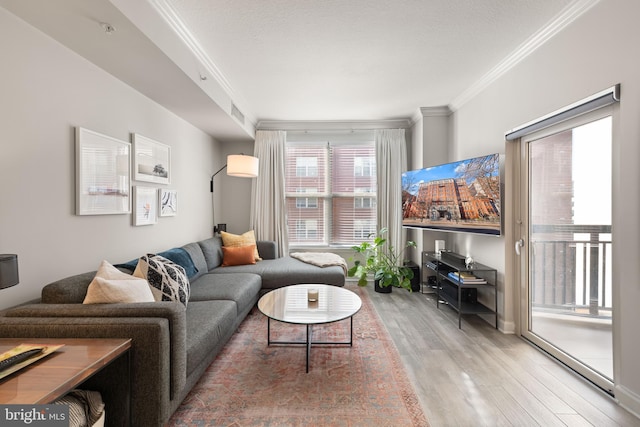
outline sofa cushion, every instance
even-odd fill
[[[249,230],[241,235],[237,235],[223,231],[222,230],[221,235],[223,246],[228,247],[254,246],[254,256],[256,261],[260,261],[261,259],[257,249],[257,247],[254,230]]]
[[[220,266],[222,262],[222,242],[221,238],[216,236],[199,242],[198,243],[203,253],[207,266],[207,271],[210,271]]]
[[[95,276],[96,271],[83,273],[58,280],[47,285],[42,289],[41,296],[41,302],[45,304],[82,304],[87,292],[88,287]]]
[[[200,246],[197,242],[193,242],[183,246],[182,247],[190,256],[197,271],[197,272],[194,276],[189,278],[192,281],[196,279],[202,275],[208,272],[207,263],[205,259],[204,255]]]
[[[233,274],[205,274],[191,284],[191,292],[190,301],[225,300],[231,300],[237,303],[238,315],[244,312],[247,307],[254,304],[261,289],[261,279],[259,275],[244,273],[237,273]]]
[[[318,267],[287,256],[272,260],[264,260],[252,265],[232,266],[215,269],[209,274],[252,273],[260,275],[262,280],[262,289],[273,289],[293,284],[314,283],[326,284],[338,286],[344,286],[345,280],[344,270],[340,266],[322,267]]]
[[[141,256],[133,276],[144,278],[148,281],[152,292],[156,301],[175,301],[187,306],[190,292],[190,283],[183,267],[161,256],[152,254]]]
[[[217,300],[213,301],[191,301],[186,312],[187,322],[186,352],[187,356],[187,375],[190,375],[195,368],[217,347],[219,347],[221,340],[226,340],[228,336],[232,333],[237,311],[235,302],[228,300]]]
[[[147,280],[130,275],[122,272],[105,260],[103,260],[99,267],[95,277],[89,285],[83,303],[84,304],[121,303],[154,302],[154,297],[149,287]]]
[[[223,254],[223,258],[222,267],[238,265],[256,264],[255,255],[255,245],[249,245],[251,246],[231,247],[222,247]]]

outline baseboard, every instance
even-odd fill
[[[615,397],[619,404],[624,408],[630,412],[637,417],[640,418],[640,395],[630,390],[623,386],[619,385],[614,386],[615,393]]]
[[[498,325],[500,331],[506,334],[515,334],[516,332],[516,326],[514,321],[508,321],[508,322],[501,320],[500,319]]]

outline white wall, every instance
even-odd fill
[[[220,179],[220,185],[216,184],[216,192],[221,195],[220,202],[216,206],[216,223],[226,223],[228,232],[236,234],[241,234],[249,230],[251,202],[251,197],[252,179],[228,176],[226,172],[219,175]],[[242,154],[253,155],[254,151],[253,142],[246,143],[224,144],[222,151],[223,158],[226,162],[227,155],[244,153]]]
[[[5,308],[39,296],[44,284],[73,274],[94,270],[103,258],[115,263],[126,261],[147,252],[160,251],[211,236],[212,224],[209,179],[220,159],[220,143],[84,59],[0,8],[0,55],[2,62],[0,71],[0,253],[17,253],[19,258],[20,285],[0,291],[0,308]],[[80,126],[129,142],[131,133],[138,133],[172,146],[172,183],[166,187],[178,190],[178,216],[159,218],[158,224],[133,228],[130,215],[75,216],[74,126]]]
[[[620,82],[623,95],[619,110],[619,121],[614,131],[613,223],[614,337],[616,397],[626,406],[640,414],[640,370],[637,365],[640,343],[636,327],[640,322],[640,286],[635,278],[640,277],[640,264],[637,259],[640,252],[640,202],[638,161],[640,157],[640,58],[637,54],[637,43],[640,38],[640,2],[619,0],[603,0],[521,63],[455,112],[451,159],[464,158],[494,152],[505,152],[504,132]],[[511,243],[502,238],[456,235],[454,243],[461,251],[468,245],[475,259],[505,271],[506,251],[511,250]],[[504,277],[504,293],[503,322],[517,322],[517,302],[512,279]]]

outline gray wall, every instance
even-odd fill
[[[640,38],[640,1],[603,0],[572,24],[477,96],[454,113],[451,161],[494,152],[506,153],[504,133],[508,130],[618,83],[622,86],[622,100],[619,110],[619,120],[614,130],[613,183],[613,221],[614,337],[614,373],[616,385],[616,397],[626,406],[640,414],[640,370],[637,365],[640,343],[638,338],[640,287],[634,278],[640,277],[640,264],[637,257],[640,252],[640,227],[637,219],[640,213],[639,171],[637,165],[640,154],[640,58],[637,54],[637,43]],[[455,234],[452,242],[458,251],[470,250],[475,259],[496,267],[502,272],[510,270],[505,264],[511,257],[512,243],[508,237],[495,238]],[[503,289],[502,326],[509,330],[518,322],[518,302],[512,277],[505,277]]]
[[[20,285],[0,291],[0,308],[5,308],[39,296],[42,286],[51,281],[73,274],[96,269],[103,259],[116,263],[135,258],[146,252],[159,251],[211,236],[211,200],[209,190],[209,179],[215,165],[221,163],[221,145],[212,138],[79,56],[0,8],[0,56],[2,60],[0,79],[0,131],[1,139],[0,170],[0,253],[18,253],[19,259]],[[75,216],[74,126],[79,126],[130,142],[130,133],[138,133],[172,146],[172,183],[166,187],[178,190],[179,211],[176,217],[161,217],[156,225],[133,228],[131,215]]]

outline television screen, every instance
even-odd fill
[[[501,201],[500,158],[499,153],[405,172],[402,175],[402,193],[403,227],[430,229],[440,231],[467,232],[501,236]]]

